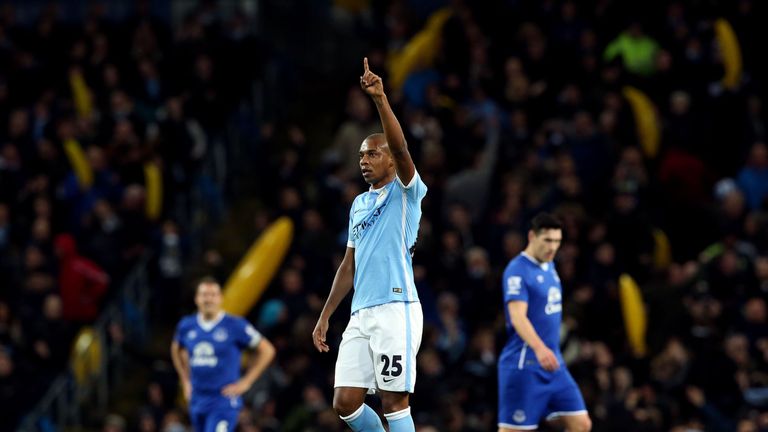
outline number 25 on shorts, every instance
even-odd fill
[[[401,363],[402,355],[395,355],[391,356],[391,361],[387,355],[381,355],[381,361],[383,362],[383,366],[381,372],[382,377],[397,377],[401,375],[403,369]],[[388,382],[393,380],[394,378],[389,379],[382,378],[384,382]]]

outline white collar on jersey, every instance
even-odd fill
[[[372,185],[370,185],[369,190],[369,192],[374,193],[379,193],[383,191],[386,187],[386,185],[385,185],[380,188],[376,189],[374,189]]]
[[[541,262],[536,259],[525,252],[522,252],[521,255],[522,255],[541,268],[542,270],[547,271],[549,266],[550,265],[546,262]]]
[[[224,317],[225,313],[222,311],[213,319],[207,322],[203,317],[201,313],[197,313],[197,323],[203,330],[207,332],[214,328]]]

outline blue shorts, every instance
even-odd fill
[[[193,394],[189,412],[192,425],[195,432],[233,432],[237,424],[238,416],[242,406],[242,402],[240,398],[231,398],[220,395],[201,396]]]
[[[586,413],[586,408],[583,398],[577,385],[568,371],[564,366],[553,372],[547,372],[539,367],[520,369],[516,367],[503,367],[501,363],[498,371],[499,393],[499,408],[498,427],[535,430],[542,419],[550,420],[560,416],[575,415]]]

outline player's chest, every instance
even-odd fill
[[[527,283],[529,290],[529,296],[548,303],[556,302],[560,302],[562,294],[560,279],[555,270],[551,269],[547,270],[538,269],[529,273]]]
[[[232,334],[227,327],[219,326],[209,330],[202,329],[197,327],[188,329],[186,333],[183,336],[187,345],[192,346],[202,343],[204,343],[215,348],[220,348],[225,346],[229,343],[231,343]]]
[[[386,217],[391,209],[392,193],[389,189],[384,189],[376,193],[366,193],[356,204],[352,216],[353,231],[357,231],[361,232],[371,227],[381,219]]]

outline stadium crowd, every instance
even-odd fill
[[[204,160],[214,141],[221,139],[225,118],[239,98],[238,92],[251,80],[249,69],[227,65],[243,54],[253,52],[242,15],[234,16],[230,25],[214,34],[198,19],[182,24],[173,35],[167,22],[152,17],[149,2],[137,2],[135,14],[128,19],[117,19],[107,14],[107,5],[94,3],[85,16],[70,22],[61,18],[66,13],[55,3],[40,7],[39,17],[25,23],[12,5],[4,5],[0,19],[0,430],[11,430],[21,415],[39,399],[69,360],[71,343],[80,325],[94,323],[106,302],[114,296],[127,272],[150,250],[154,251],[151,270],[166,292],[156,298],[173,314],[169,299],[174,297],[173,282],[181,277],[180,261],[185,250],[179,234],[201,210],[192,208],[193,196],[212,180]],[[161,166],[164,190],[163,219],[153,220],[147,216],[144,165],[151,162]],[[76,175],[67,143],[79,146],[93,177],[86,183]],[[217,190],[203,194],[211,204],[221,199]],[[81,110],[77,98],[85,95],[89,109]]]
[[[765,100],[766,63],[758,42],[766,39],[765,7],[756,2],[645,2],[641,11],[615,1],[453,1],[434,67],[411,74],[393,100],[420,174],[429,188],[414,257],[414,271],[426,321],[412,410],[419,431],[488,431],[496,429],[496,358],[504,342],[500,274],[507,262],[525,247],[528,218],[540,210],[554,211],[565,220],[565,240],[556,262],[564,288],[563,353],[584,395],[596,431],[708,430],[749,432],[768,429],[768,157]],[[59,334],[94,316],[88,307],[67,316],[64,249],[79,262],[93,262],[76,279],[100,288],[89,301],[98,303],[144,246],[161,250],[178,229],[175,223],[154,224],[143,217],[140,166],[145,160],[160,159],[169,188],[169,220],[185,221],[186,195],[200,167],[206,142],[221,133],[239,93],[260,71],[233,66],[232,60],[252,55],[241,16],[222,23],[207,3],[175,32],[146,16],[111,27],[92,14],[81,27],[61,28],[52,15],[42,15],[33,29],[16,28],[7,13],[0,28],[1,71],[12,71],[0,79],[0,294],[0,410],[20,405],[19,389],[28,386],[31,367],[60,368],[68,348]],[[372,106],[357,84],[357,77],[340,74],[334,78],[348,89],[331,111],[317,114],[317,98],[298,99],[311,114],[301,118],[268,117],[258,128],[255,177],[260,208],[247,230],[258,233],[279,216],[290,216],[298,230],[283,268],[249,318],[279,349],[276,363],[248,394],[238,428],[243,431],[342,431],[343,425],[331,408],[334,355],[315,352],[310,336],[346,244],[348,211],[353,198],[365,189],[356,163],[359,144],[379,126]],[[385,74],[388,55],[404,46],[441,2],[374,2],[359,9],[356,2],[337,2],[322,14],[335,31],[363,39],[372,69]],[[153,378],[141,411],[107,416],[103,430],[180,431],[189,428],[167,357],[152,364]],[[617,286],[621,273],[628,273],[640,284],[648,309],[648,355],[634,356],[625,337]],[[661,152],[653,159],[639,147],[634,118],[621,90],[627,84],[646,92],[657,106],[662,125]],[[712,27],[717,17],[729,19],[741,44],[745,74],[736,90],[722,86],[723,58]],[[89,194],[82,194],[63,154],[62,141],[72,135],[84,143],[97,179]],[[71,73],[83,73],[101,114],[89,120],[75,116],[65,79]],[[332,142],[312,142],[313,130],[311,115],[332,115],[336,132]],[[669,237],[673,262],[660,267],[654,254],[658,229]],[[330,323],[329,346],[337,348],[346,319],[342,308]],[[227,274],[215,249],[203,255],[209,272],[224,280]],[[179,285],[184,267],[168,266],[164,277]],[[296,9],[292,19],[303,23],[317,11]],[[266,1],[263,14],[281,16],[281,7]]]

